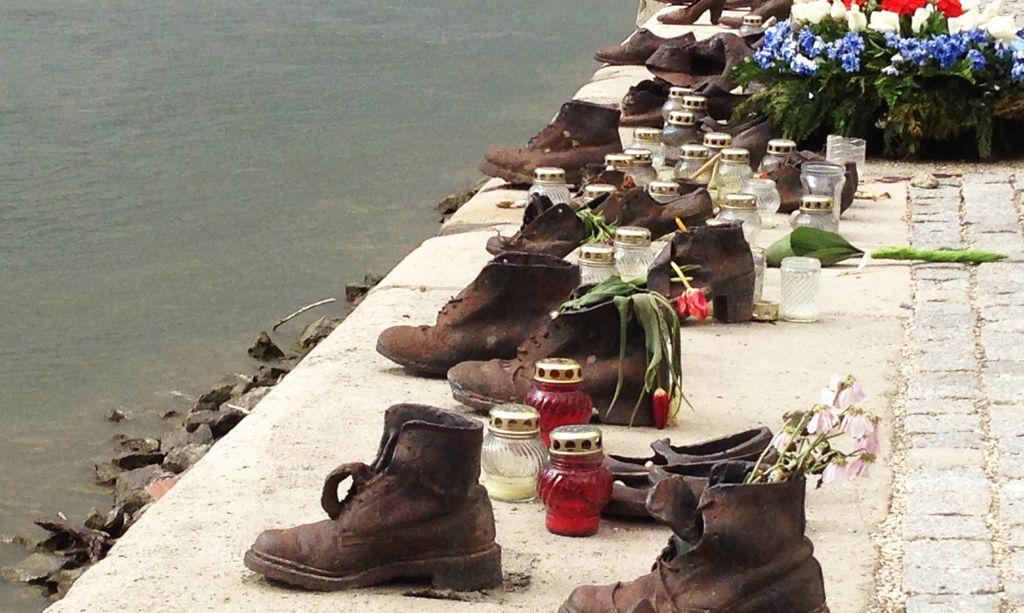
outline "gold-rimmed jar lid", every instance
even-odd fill
[[[496,405],[490,410],[488,426],[489,431],[500,436],[515,438],[534,438],[539,432],[539,412],[533,407],[523,404],[513,404]]]
[[[696,121],[694,114],[690,111],[671,111],[668,116],[667,123],[676,126],[694,126]]]
[[[767,153],[774,155],[785,155],[795,151],[797,146],[794,141],[787,139],[773,139],[768,141],[767,146]]]
[[[755,196],[751,194],[738,194],[730,194],[726,195],[724,202],[721,204],[722,208],[732,209],[755,210],[757,209],[757,201]]]
[[[583,197],[587,200],[592,200],[604,194],[614,194],[616,190],[615,186],[610,184],[591,184],[583,187]]]
[[[715,149],[723,149],[729,147],[732,143],[732,136],[726,133],[716,132],[713,132],[704,134],[703,142],[703,146]]]
[[[753,13],[749,13],[744,15],[742,19],[742,25],[755,27],[759,27],[763,25],[763,20],[762,16]]]
[[[549,452],[554,455],[587,455],[603,453],[603,436],[599,427],[590,425],[569,425],[557,427],[550,432],[550,441]]]
[[[620,154],[607,154],[605,157],[606,166],[610,167],[615,170],[624,171],[629,169],[633,164],[633,156],[622,153]]]
[[[706,160],[711,158],[711,151],[709,148],[702,145],[688,144],[690,145],[683,145],[681,149],[681,158],[687,160]]]
[[[826,211],[831,212],[833,208],[833,199],[828,196],[812,194],[802,196],[800,206],[800,211],[821,212]]]
[[[678,196],[680,187],[679,184],[673,181],[662,181],[651,181],[648,185],[648,190],[651,195],[658,196]]]
[[[649,229],[635,226],[621,226],[616,229],[614,240],[615,244],[642,246],[649,246],[651,243],[651,233]]]
[[[736,162],[749,163],[750,154],[748,150],[743,148],[726,148],[721,150],[721,158],[723,161]]]
[[[682,105],[684,110],[701,110],[706,111],[707,107],[707,101],[706,97],[698,95],[688,95],[683,97]]]
[[[611,245],[603,244],[586,244],[580,247],[579,258],[579,262],[594,265],[604,266],[609,265],[614,265],[614,249]]]
[[[668,98],[673,99],[682,101],[685,96],[693,95],[695,90],[689,87],[680,87],[675,86],[671,87],[670,86]]]
[[[554,185],[566,183],[566,173],[562,168],[552,167],[539,167],[534,170],[534,184]]]
[[[639,127],[634,129],[633,134],[634,140],[638,142],[649,143],[655,144],[660,143],[662,130],[657,128],[645,127]]]
[[[534,380],[539,382],[548,383],[579,383],[583,381],[582,369],[580,365],[576,360],[565,358],[546,358],[536,362],[534,370]]]
[[[634,165],[649,165],[653,164],[653,153],[648,149],[635,148],[625,149],[624,154],[631,156]]]
[[[753,318],[755,321],[770,322],[778,321],[779,311],[779,307],[778,303],[769,301],[762,300],[753,302]]]

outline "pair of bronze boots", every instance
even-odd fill
[[[590,395],[603,423],[640,426],[655,425],[649,399],[636,411],[634,399],[641,397],[647,365],[644,331],[634,318],[627,321],[625,352],[620,360],[621,317],[613,301],[550,316],[579,289],[579,269],[556,256],[540,253],[505,252],[488,263],[475,281],[441,309],[434,326],[395,326],[384,331],[378,339],[377,352],[416,373],[447,376],[454,397],[467,406],[484,411],[496,404],[523,400],[533,383],[533,366],[539,360],[551,357],[574,358],[584,367],[584,388]],[[672,282],[671,262],[690,267],[694,287],[707,288],[718,321],[741,322],[752,319],[754,273],[751,253],[738,222],[727,222],[676,233],[657,259],[648,276],[648,287],[672,299],[684,292],[682,285]],[[612,405],[621,366],[624,379],[618,402]]]
[[[469,591],[499,587],[502,582],[500,545],[496,544],[493,511],[485,490],[479,483],[482,426],[479,422],[431,406],[396,405],[386,411],[384,434],[373,464],[347,463],[328,474],[320,501],[328,520],[260,534],[244,558],[247,567],[273,580],[314,590],[339,590],[365,587],[399,579],[428,579],[436,588]],[[822,576],[810,542],[804,535],[804,480],[764,485],[742,485],[749,463],[719,463],[709,470],[708,485],[696,498],[688,486],[677,484],[674,477],[661,481],[649,497],[650,512],[673,529],[674,535],[651,573],[632,582],[603,587],[579,587],[561,607],[565,612],[652,611],[691,611],[786,613],[822,613],[826,610]],[[339,501],[337,487],[348,478],[353,482],[346,497]]]

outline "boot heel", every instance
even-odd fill
[[[434,567],[432,578],[432,586],[438,589],[451,589],[457,591],[473,591],[496,587],[502,584],[501,555],[500,546],[495,545],[490,549],[481,553],[438,561]]]
[[[714,291],[713,305],[715,319],[725,323],[738,323],[750,321],[753,317],[753,279],[742,278],[735,279],[722,286],[715,286]]]

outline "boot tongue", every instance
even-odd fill
[[[698,502],[687,482],[682,477],[671,476],[661,480],[653,486],[647,496],[646,507],[651,516],[672,528],[675,535],[685,542],[695,542],[699,539],[701,532],[699,523]]]
[[[755,466],[754,462],[738,460],[730,460],[717,463],[711,467],[709,474],[709,480],[708,487],[727,484],[742,484]]]

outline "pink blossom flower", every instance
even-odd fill
[[[867,454],[858,455],[849,465],[848,472],[849,477],[869,477],[868,470],[870,465],[874,462],[875,458],[873,455]]]
[[[819,405],[814,410],[814,414],[808,423],[807,428],[808,433],[812,434],[821,433],[828,433],[834,430],[839,426],[840,422],[838,414],[833,410],[831,406]]]
[[[866,400],[867,397],[859,381],[853,379],[848,386],[837,393],[835,405],[841,412]]]
[[[784,430],[775,435],[772,441],[772,444],[779,453],[784,453],[787,447],[789,446],[793,439],[793,434],[787,430]]]
[[[838,458],[827,465],[822,474],[822,483],[829,484],[841,485],[847,481],[849,477],[848,472],[848,468],[844,459]]]
[[[876,426],[869,434],[862,438],[854,438],[855,452],[864,452],[876,456],[881,452],[880,439],[880,434],[879,430]]]
[[[862,410],[854,407],[847,410],[844,417],[840,428],[855,440],[864,438],[875,430],[875,425],[871,418]]]

